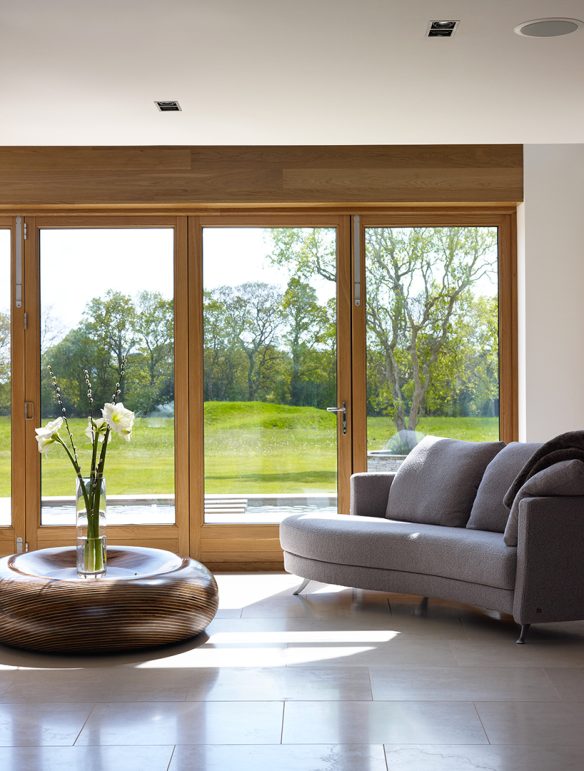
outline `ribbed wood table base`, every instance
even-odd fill
[[[218,603],[218,590],[214,577],[204,565],[189,558],[182,558],[168,551],[147,548],[112,546],[107,549],[108,566],[106,576],[98,578],[81,578],[75,570],[76,552],[74,547],[50,548],[0,559],[0,643],[35,651],[90,654],[146,648],[185,640],[202,632],[215,615]]]

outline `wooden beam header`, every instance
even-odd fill
[[[0,208],[25,207],[94,206],[100,207],[181,206],[289,206],[312,205],[474,204],[515,203],[523,200],[523,149],[521,145],[409,145],[405,146],[332,146],[196,147],[173,146],[155,147],[0,147]]]

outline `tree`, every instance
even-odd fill
[[[369,228],[366,233],[367,275],[367,322],[369,334],[383,354],[384,374],[390,389],[391,399],[390,407],[397,429],[415,429],[424,409],[426,396],[431,384],[433,370],[452,333],[452,325],[457,309],[467,291],[494,270],[493,249],[496,243],[494,231],[489,228]]]
[[[316,361],[309,355],[314,349],[324,329],[326,318],[324,310],[318,303],[316,291],[307,283],[296,277],[292,277],[289,281],[282,302],[282,308],[286,322],[286,331],[283,338],[288,343],[291,357],[290,400],[293,405],[311,404],[313,400],[305,398],[305,390],[303,386],[314,377]]]
[[[173,400],[174,380],[174,301],[165,299],[159,292],[142,291],[138,296],[136,311],[133,317],[133,327],[136,356],[132,358],[132,367],[135,372],[132,404],[135,409],[147,414],[159,404]]]
[[[244,398],[246,391],[242,382],[241,372],[245,367],[245,356],[241,350],[239,335],[240,330],[234,326],[231,307],[234,302],[234,291],[229,287],[221,287],[217,289],[204,292],[204,399],[224,401]]]
[[[136,343],[136,311],[131,297],[115,290],[107,290],[103,298],[99,297],[93,298],[89,303],[84,313],[83,328],[86,333],[93,341],[97,349],[110,358],[110,372],[101,372],[100,375],[109,376],[109,380],[120,372],[124,363],[132,352]],[[122,392],[120,396],[120,401],[124,401],[130,372],[121,384]]]
[[[276,287],[262,282],[248,282],[234,288],[232,299],[227,308],[228,322],[247,359],[247,399],[254,402],[274,384],[274,366],[278,360],[277,345],[282,322],[282,295]]]
[[[415,428],[426,406],[426,398],[440,367],[440,359],[448,350],[458,312],[471,289],[496,269],[496,231],[491,228],[459,227],[431,228],[370,228],[366,229],[367,297],[368,399],[374,413],[391,415],[398,430]],[[330,281],[335,280],[335,243],[324,229],[303,230],[283,229],[272,231],[273,244],[272,259],[277,265],[288,265],[291,271],[307,281],[317,275]],[[475,348],[475,353],[479,358],[485,352]],[[492,305],[486,311],[495,314]],[[483,345],[475,338],[473,345]]]

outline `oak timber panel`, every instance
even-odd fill
[[[428,145],[416,146],[227,147],[0,147],[0,206],[135,205],[147,204],[192,205],[367,203],[373,204],[414,202],[445,203],[517,202],[523,200],[522,145]]]

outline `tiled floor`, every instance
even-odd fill
[[[419,598],[343,589],[312,583],[303,598],[290,594],[299,580],[287,575],[219,575],[221,608],[207,635],[189,643],[148,653],[101,657],[42,656],[0,647],[0,770],[7,771],[307,771],[580,771],[584,766],[584,622],[533,627],[527,646],[516,646],[517,627],[510,621],[468,607],[434,601],[426,616],[416,614]]]

